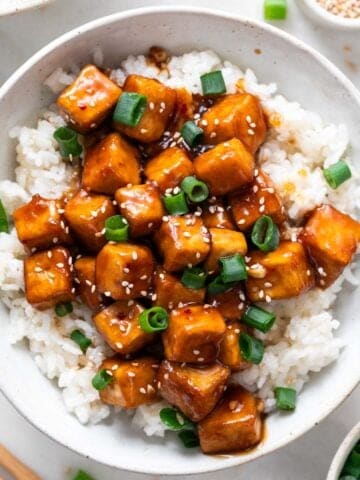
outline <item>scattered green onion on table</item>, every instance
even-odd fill
[[[185,193],[191,202],[196,203],[200,203],[207,199],[209,195],[209,189],[205,182],[199,180],[194,176],[188,176],[182,181],[181,186],[182,189]]]
[[[114,111],[113,118],[114,121],[125,125],[133,127],[137,126],[144,114],[147,104],[147,100],[146,96],[137,93],[131,92],[123,92],[120,97]]]
[[[129,226],[127,220],[123,216],[119,215],[115,215],[106,219],[105,224],[105,236],[108,241],[112,241],[116,242],[127,241],[129,237]]]
[[[182,190],[180,192],[174,195],[168,196],[163,196],[162,199],[167,212],[171,215],[183,215],[189,212],[189,208],[186,201],[185,194]]]
[[[68,127],[61,127],[54,131],[53,137],[57,142],[59,146],[59,150],[62,157],[68,159],[79,157],[82,152],[82,147],[78,140],[78,135],[75,131]]]
[[[267,20],[282,20],[286,19],[287,15],[287,0],[265,0],[264,3],[264,18]]]
[[[147,333],[153,333],[163,331],[167,329],[168,325],[168,315],[167,311],[163,308],[158,306],[155,306],[141,312],[139,319],[139,324],[143,331]]]

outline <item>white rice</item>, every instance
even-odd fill
[[[259,153],[259,162],[275,183],[292,220],[299,223],[306,212],[323,203],[330,203],[354,216],[360,206],[360,193],[358,177],[354,168],[352,179],[335,191],[329,188],[323,177],[321,169],[335,163],[342,155],[351,164],[348,152],[349,137],[345,125],[326,124],[317,114],[302,109],[299,104],[290,102],[276,93],[276,84],[259,84],[253,72],[248,69],[245,73],[227,61],[223,62],[213,51],[188,53],[171,59],[167,70],[162,71],[147,62],[144,56],[130,56],[122,62],[121,68],[112,71],[111,78],[121,86],[127,74],[136,73],[155,78],[172,87],[186,87],[195,94],[201,91],[200,76],[208,71],[222,69],[228,92],[235,92],[237,80],[242,79],[246,90],[258,96],[270,119],[276,116],[278,125],[270,129],[269,136]],[[110,409],[99,401],[98,393],[91,387],[91,380],[98,366],[109,351],[91,323],[90,313],[84,306],[76,305],[73,313],[64,319],[58,320],[51,310],[40,312],[30,306],[24,298],[22,258],[26,254],[13,229],[10,235],[0,234],[0,275],[1,297],[10,310],[11,342],[26,340],[40,371],[50,379],[56,379],[68,411],[74,413],[81,422],[97,422],[109,415]],[[343,344],[333,335],[340,324],[333,316],[332,307],[344,281],[358,282],[349,267],[332,287],[324,291],[316,289],[295,299],[274,302],[270,305],[277,314],[278,320],[268,335],[258,334],[266,343],[265,355],[261,364],[233,376],[233,380],[240,383],[264,399],[268,412],[274,407],[273,388],[278,385],[290,385],[300,391],[309,379],[311,372],[317,372],[338,358]],[[0,195],[9,213],[35,193],[52,198],[59,197],[69,184],[72,169],[62,161],[52,136],[54,130],[64,122],[56,113],[46,112],[39,121],[36,128],[16,127],[9,134],[18,141],[16,150],[17,154],[16,183],[7,181],[0,182]],[[143,429],[147,435],[164,436],[164,427],[159,420],[158,414],[165,402],[138,407],[133,418],[134,426]],[[44,83],[57,93],[72,81],[79,67],[73,65],[70,73],[58,68]],[[73,328],[82,328],[93,341],[93,345],[84,356],[80,350],[68,337]],[[98,64],[103,64],[102,52],[95,48],[94,57]]]

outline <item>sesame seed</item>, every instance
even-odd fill
[[[268,303],[270,303],[272,299],[271,298],[269,295],[265,295],[265,301]]]
[[[167,216],[163,216],[162,219],[163,222],[168,222],[169,221],[169,217]]]
[[[195,349],[193,351],[194,356],[195,355],[199,355],[200,353],[200,351]]]
[[[74,286],[71,290],[71,293],[74,294],[75,294],[76,290]]]
[[[58,237],[54,237],[53,239],[53,243],[57,243],[59,241]]]
[[[150,102],[149,105],[149,109],[152,110],[156,107],[155,106],[154,102]]]
[[[265,211],[265,205],[261,205],[259,208],[259,212],[262,213]]]
[[[254,134],[255,136],[255,133],[253,129],[248,129],[248,131],[247,131],[249,135],[253,136]]]
[[[262,298],[260,299],[264,298],[265,292],[264,294],[264,290],[260,290],[259,293],[259,298]]]
[[[254,185],[253,188],[253,192],[256,193],[258,192],[259,188],[257,185]]]
[[[198,357],[197,360],[199,362],[203,362],[204,360],[204,358],[202,357]]]
[[[130,371],[126,374],[130,377],[135,377],[136,375],[134,372]]]
[[[147,132],[147,129],[142,128],[139,130],[141,131],[139,132],[143,134]]]
[[[190,232],[186,231],[184,231],[183,234],[183,236],[187,238],[191,238],[191,236]]]
[[[201,257],[201,253],[200,252],[196,252],[195,256],[196,256],[197,259],[200,259]]]
[[[56,266],[59,268],[64,268],[64,263],[60,262],[55,264],[57,265]]]
[[[147,387],[147,393],[151,393],[155,392],[155,391],[154,387],[150,384],[148,384]]]
[[[164,280],[165,278],[165,277],[164,273],[160,273],[159,276],[160,279]]]
[[[116,342],[115,345],[117,348],[122,349],[123,348],[123,344],[120,342]]]
[[[140,277],[140,280],[145,280],[149,277],[146,275],[147,274],[143,275]]]
[[[37,267],[34,268],[34,271],[38,273],[42,272],[43,271],[42,268],[37,266]]]
[[[138,255],[136,251],[133,251],[132,254],[132,258],[133,260],[137,260],[138,259]]]
[[[265,197],[261,197],[259,200],[259,204],[262,205],[265,203]]]
[[[52,258],[52,253],[53,252],[49,251],[47,253],[48,258]]]
[[[252,128],[256,128],[256,124],[257,123],[253,122],[248,125]]]
[[[104,294],[105,296],[110,297],[111,296],[111,292],[109,291],[105,291]]]
[[[307,276],[311,276],[311,271],[308,269],[306,272]]]
[[[167,373],[164,374],[164,379],[167,380],[169,379],[169,374]]]
[[[215,118],[214,121],[214,125],[219,125],[220,122],[218,118]]]
[[[206,126],[208,125],[208,123],[206,119],[204,119],[200,121],[201,125]]]
[[[143,394],[146,394],[146,389],[144,387],[140,387],[142,388],[139,388],[139,392]]]
[[[215,132],[211,132],[210,134],[210,138],[215,138],[217,135],[217,133]]]
[[[271,282],[265,282],[264,285],[264,287],[269,288],[271,288],[273,286]]]
[[[251,123],[252,121],[252,119],[250,115],[247,115],[246,118],[247,123]]]
[[[246,220],[244,219],[240,219],[237,223],[240,225],[247,223],[246,222]]]
[[[147,296],[147,291],[143,290],[140,292],[141,296]]]

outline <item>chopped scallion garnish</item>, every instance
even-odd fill
[[[221,274],[220,274],[222,281],[226,284],[239,281],[246,280],[247,276],[246,266],[244,258],[239,254],[236,254],[228,257],[224,257],[219,259],[219,263],[221,267]]]
[[[58,303],[55,307],[55,312],[58,317],[62,317],[67,315],[68,314],[73,312],[73,306],[71,302],[65,302],[63,303]]]
[[[200,77],[202,88],[202,92],[204,96],[213,95],[217,95],[221,94],[226,93],[226,88],[222,72],[220,70],[211,72],[205,74]]]
[[[104,389],[111,383],[112,379],[112,376],[104,369],[100,369],[97,373],[93,378],[92,380],[92,384],[95,389],[99,391],[103,390]]]
[[[193,176],[188,176],[182,181],[181,186],[182,189],[186,194],[190,201],[194,203],[198,203],[202,202],[208,198],[209,194],[209,189],[207,185]]]
[[[3,204],[1,200],[0,201],[0,232],[9,233],[9,224],[7,215]]]
[[[84,335],[80,330],[76,329],[77,330],[73,330],[70,336],[70,337],[74,342],[78,344],[78,345],[84,354],[87,350],[90,345],[91,347],[92,342],[89,338]]]
[[[264,5],[264,16],[266,20],[282,20],[286,19],[287,13],[287,0],[265,0]]]
[[[250,305],[246,310],[242,318],[242,322],[249,326],[254,328],[264,333],[269,331],[273,325],[276,319],[276,315],[273,313],[265,310],[259,307],[254,305]]]
[[[236,282],[230,283],[225,283],[222,278],[221,275],[218,275],[208,284],[207,289],[208,294],[213,295],[224,293],[235,285],[236,285]]]
[[[72,480],[95,480],[94,477],[91,476],[86,472],[82,470],[79,470],[75,476],[74,476]]]
[[[165,207],[168,213],[172,215],[181,215],[185,214],[189,212],[189,208],[186,201],[185,195],[186,194],[182,191],[174,195],[168,196],[163,196],[162,199]]]
[[[203,135],[204,131],[199,127],[192,121],[189,121],[185,122],[181,129],[181,135],[186,143],[191,147],[193,147],[199,144]]]
[[[187,287],[195,290],[200,289],[204,287],[206,282],[207,276],[206,272],[200,267],[193,267],[191,268],[186,268],[183,273],[181,278],[181,282]]]
[[[75,157],[73,158],[79,157],[82,152],[82,147],[78,140],[78,135],[75,131],[68,127],[60,127],[54,132],[53,137],[57,142],[59,146],[59,150],[62,158],[70,158]]]
[[[276,387],[274,390],[276,401],[276,405],[279,410],[294,410],[296,406],[296,398],[297,394],[295,389],[291,388],[283,387]]]
[[[332,189],[336,189],[343,183],[347,180],[351,178],[352,174],[350,169],[344,160],[339,160],[338,162],[323,170],[324,177],[329,185]]]
[[[105,224],[105,236],[108,241],[112,241],[116,242],[127,241],[129,237],[129,226],[127,220],[123,216],[119,215],[115,215],[106,219]]]
[[[177,410],[173,408],[167,407],[161,410],[159,414],[162,422],[169,429],[173,431],[191,430],[194,428],[194,424],[187,417]]]
[[[261,363],[264,353],[264,345],[262,341],[246,333],[241,333],[239,341],[240,348],[242,355],[245,360],[255,364]]]
[[[116,106],[113,116],[114,121],[125,125],[133,127],[137,126],[143,116],[146,108],[147,102],[146,96],[137,93],[131,92],[123,92],[120,97]]]
[[[181,441],[184,447],[187,448],[194,448],[199,446],[200,445],[198,436],[197,435],[194,431],[189,430],[185,430],[178,433],[178,437]]]
[[[139,322],[141,329],[147,333],[153,333],[163,331],[167,329],[168,325],[168,315],[167,311],[163,308],[158,306],[155,306],[146,310],[145,310],[140,314],[139,318]]]
[[[257,220],[254,225],[251,234],[251,239],[254,244],[263,252],[269,252],[275,250],[279,245],[280,240],[280,236],[279,229],[273,221],[271,217],[264,215]]]

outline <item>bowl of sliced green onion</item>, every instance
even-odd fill
[[[347,435],[341,444],[335,455],[328,473],[327,480],[360,480],[360,423],[357,423]]]

